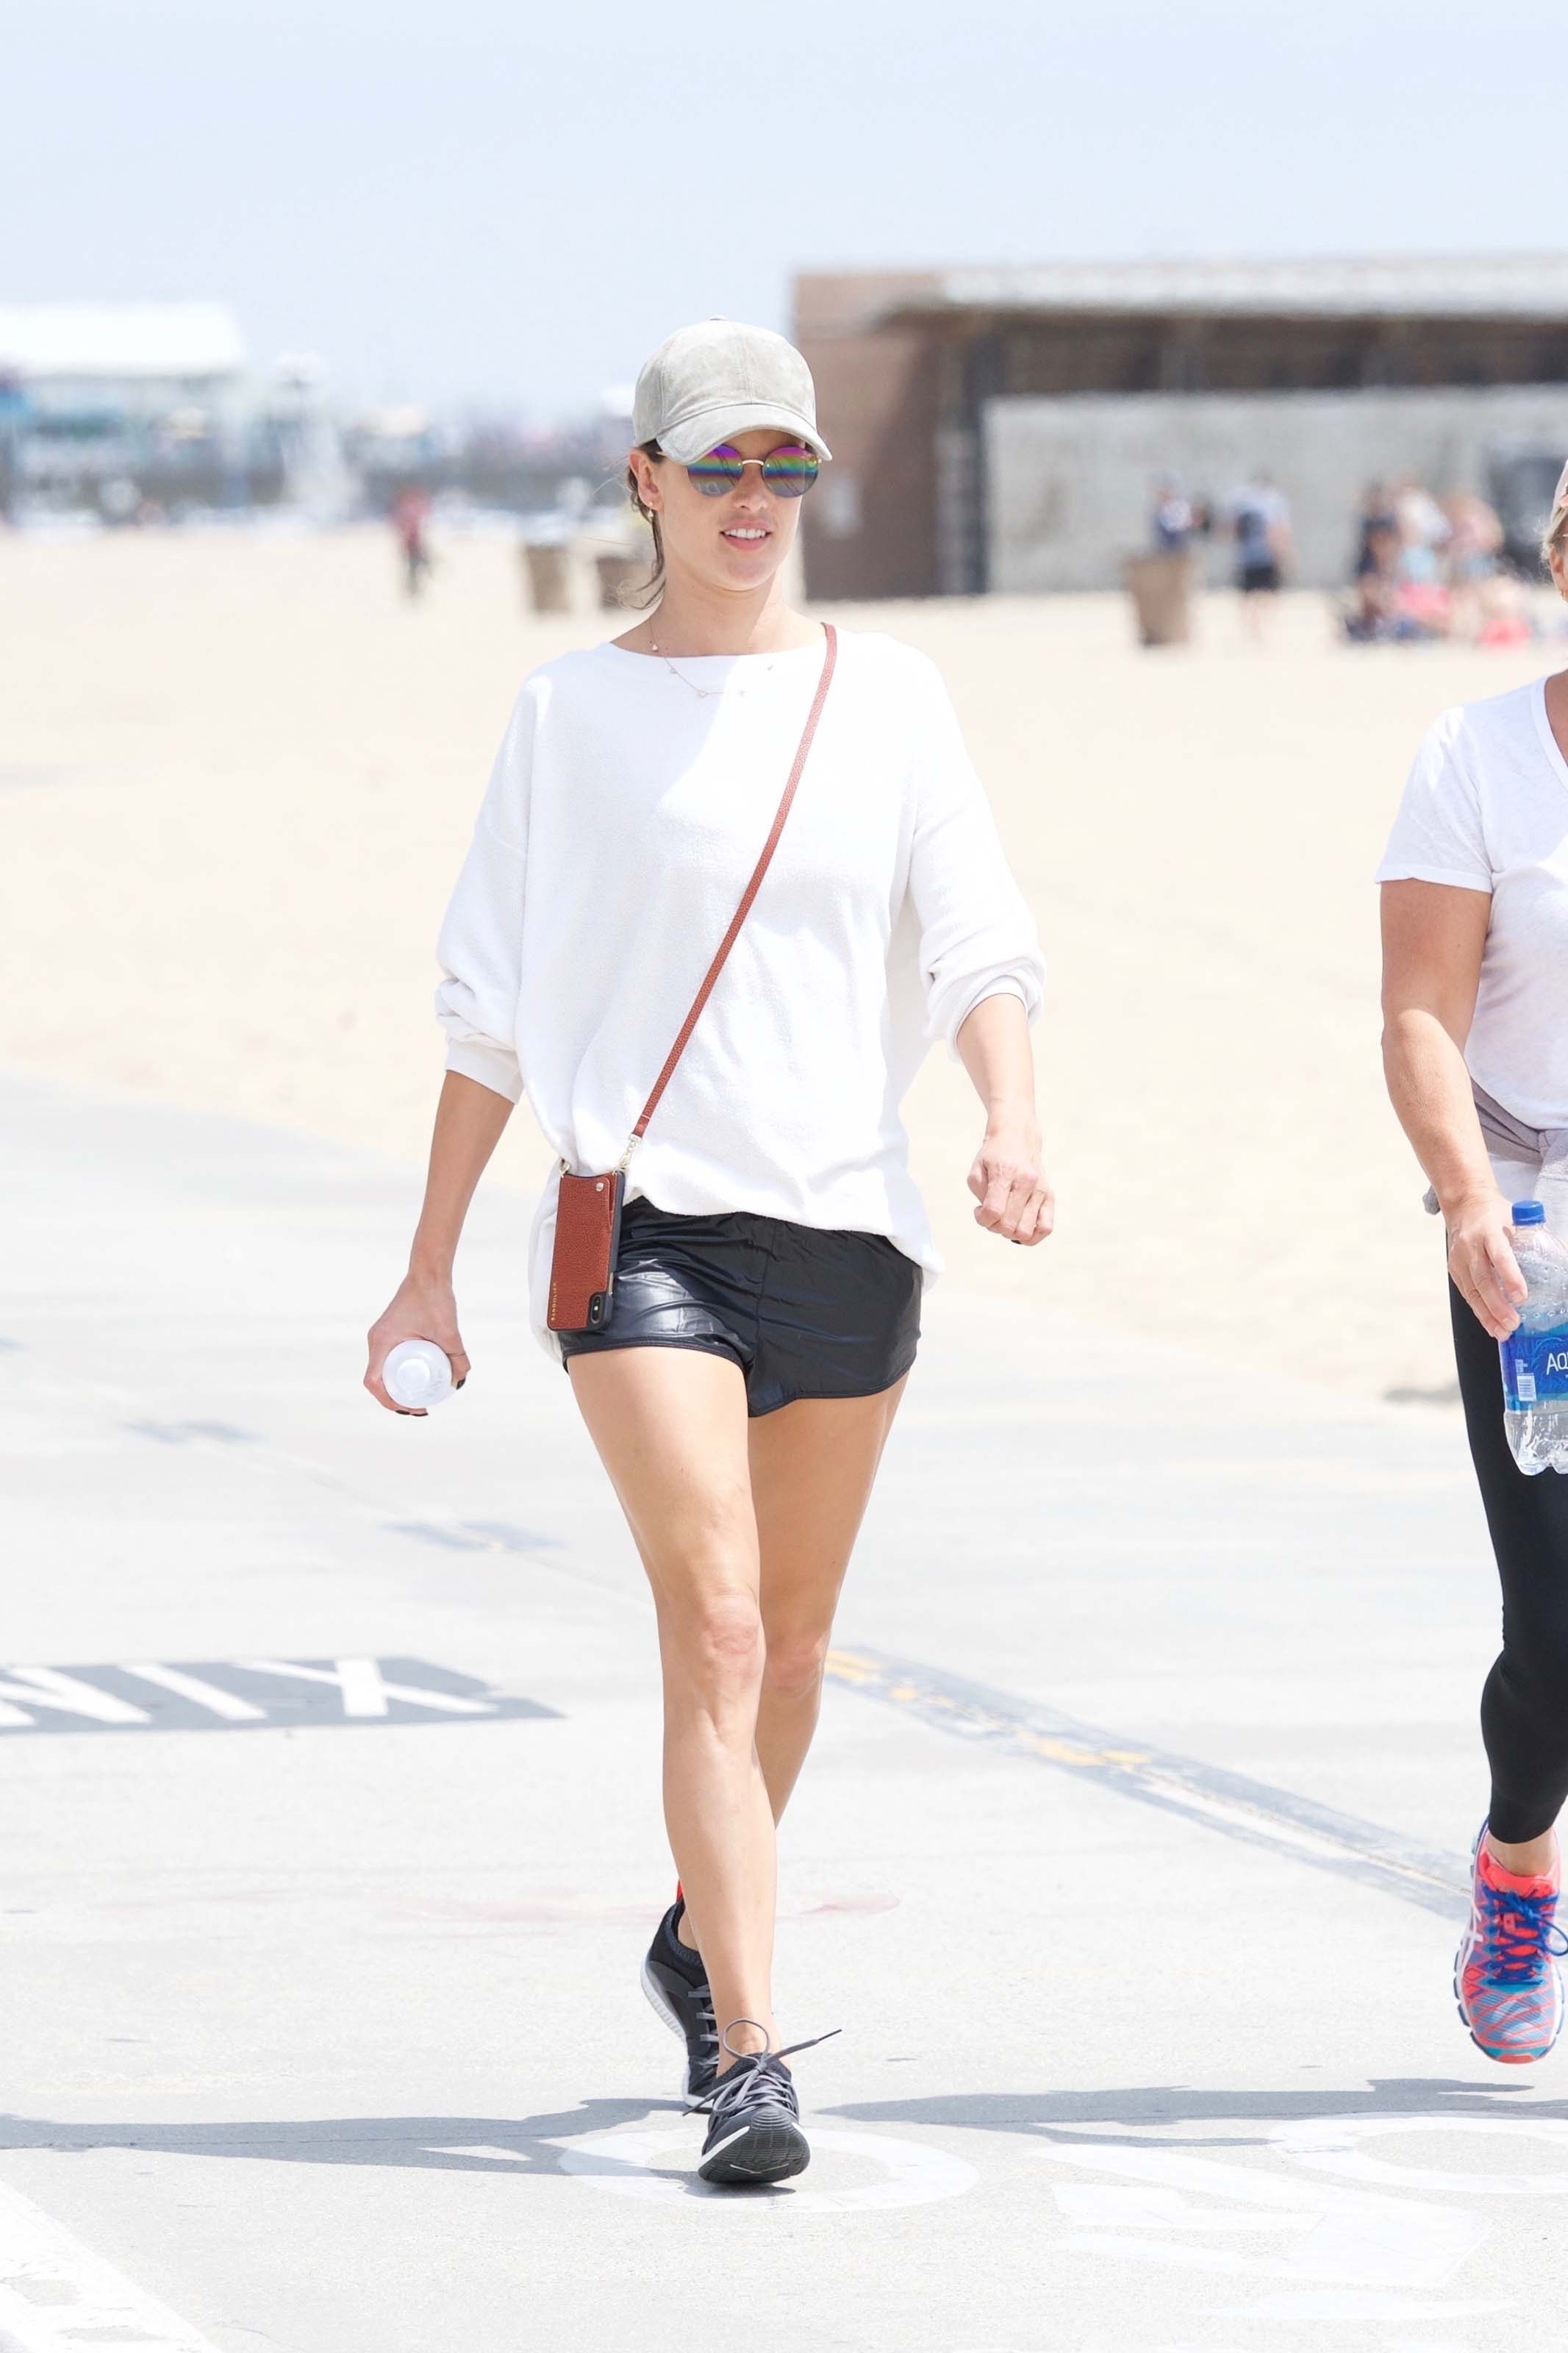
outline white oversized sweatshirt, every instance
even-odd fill
[[[793,806],[760,892],[628,1169],[627,1190],[675,1213],[749,1211],[817,1227],[885,1235],[935,1278],[943,1269],[910,1171],[900,1103],[931,1042],[953,1043],[966,1016],[988,995],[1013,993],[1036,1018],[1045,973],[1033,919],[1013,879],[940,674],[926,656],[881,633],[841,632],[836,675]],[[553,1154],[582,1173],[616,1165],[735,910],[771,828],[821,670],[816,643],[780,654],[661,659],[605,644],[546,661],[523,681],[438,938],[437,1017],[447,1037],[447,1065],[514,1102],[524,1090]],[[544,1320],[560,1168],[553,1157],[530,1234],[530,1324],[547,1353],[561,1356]]]

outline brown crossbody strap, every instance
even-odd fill
[[[825,651],[820,677],[782,799],[766,842],[728,930],[718,949],[679,1033],[632,1132],[627,1155],[646,1129],[748,913],[778,843],[806,762],[833,677],[837,658],[837,633],[832,624],[824,624]]]

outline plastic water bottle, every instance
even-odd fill
[[[409,1340],[395,1345],[384,1361],[382,1378],[385,1389],[399,1406],[414,1409],[428,1409],[447,1400],[454,1394],[451,1362],[437,1345],[424,1340]]]
[[[1516,1330],[1499,1344],[1502,1374],[1505,1426],[1514,1460],[1528,1476],[1549,1469],[1568,1473],[1568,1250],[1546,1226],[1543,1205],[1534,1200],[1512,1203],[1510,1239],[1528,1291]]]

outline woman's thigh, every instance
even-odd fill
[[[909,1378],[907,1374],[888,1389],[863,1398],[803,1398],[752,1420],[750,1427],[750,1482],[759,1544],[762,1606],[772,1650],[826,1635],[858,1531],[871,1493],[882,1451]]]
[[[719,1588],[758,1593],[758,1547],[748,1453],[747,1402],[743,1375],[731,1358],[702,1350],[647,1345],[576,1354],[568,1364],[569,1377],[583,1418],[620,1502],[660,1608],[661,1618],[703,1600]]]

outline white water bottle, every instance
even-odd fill
[[[428,1409],[447,1400],[454,1394],[451,1362],[437,1345],[425,1340],[409,1340],[395,1345],[384,1361],[382,1377],[384,1387],[398,1405],[409,1409]]]
[[[1568,1473],[1568,1251],[1546,1225],[1543,1205],[1534,1200],[1511,1204],[1510,1240],[1528,1290],[1515,1331],[1499,1344],[1502,1375],[1505,1428],[1515,1461],[1526,1476],[1550,1470]]]

